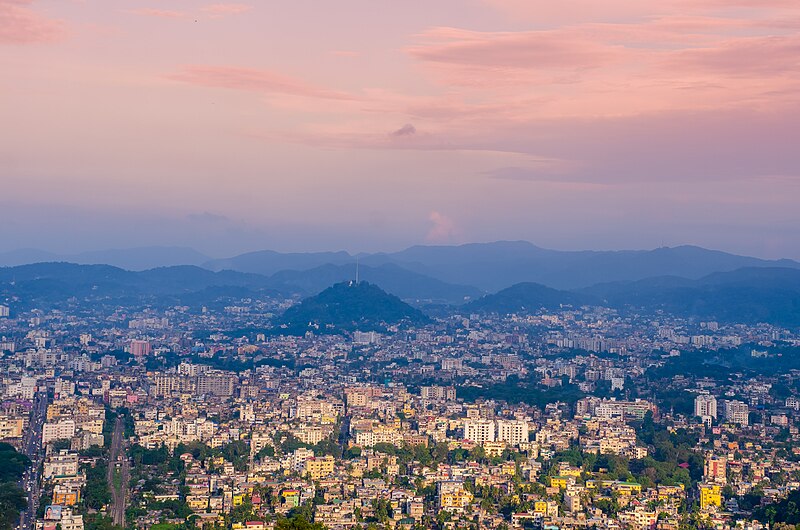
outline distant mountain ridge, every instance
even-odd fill
[[[140,271],[160,267],[184,265],[193,265],[198,266],[208,261],[209,257],[188,247],[151,246],[122,249],[113,249],[83,252],[72,254],[60,254],[43,251],[36,249],[23,249],[7,252],[0,252],[0,267],[10,267],[45,262],[66,262],[85,265],[109,265],[132,271]]]
[[[649,250],[597,251],[560,251],[541,248],[524,241],[500,241],[452,246],[414,246],[399,252],[352,255],[346,251],[299,253],[284,253],[268,250],[247,253],[225,259],[211,260],[193,250],[176,247],[154,247],[80,254],[72,261],[82,263],[107,262],[131,270],[144,270],[158,266],[199,265],[216,272],[227,270],[271,277],[273,287],[311,295],[334,282],[353,278],[357,258],[364,273],[363,277],[408,300],[434,300],[453,303],[476,297],[483,292],[496,292],[519,283],[537,283],[554,289],[571,290],[586,288],[599,284],[671,276],[689,279],[698,279],[717,272],[728,272],[743,268],[763,267],[800,268],[800,263],[792,260],[766,260],[691,246],[665,247]],[[22,251],[15,253],[0,254],[0,260],[18,261],[28,256],[52,261],[49,254],[36,251]]]
[[[306,270],[329,264],[338,265],[353,263],[356,259],[345,251],[333,252],[283,253],[270,250],[263,250],[243,254],[226,259],[211,260],[204,263],[204,267],[215,271],[227,269],[260,274],[268,276],[284,270]]]
[[[556,309],[562,306],[599,305],[626,311],[650,313],[662,312],[684,318],[755,324],[761,322],[790,327],[800,326],[800,270],[788,268],[743,268],[730,272],[714,273],[695,280],[670,276],[631,281],[606,283],[574,291],[554,290],[538,284],[520,283],[494,294],[487,295],[462,307],[463,311],[505,314],[514,313],[534,313],[542,309]]]
[[[376,267],[359,266],[359,277],[370,277],[371,283],[360,282],[381,292],[381,297],[372,296],[374,314],[382,315],[385,308],[379,307],[379,299],[392,310],[407,306],[397,295],[412,303],[446,315],[447,309],[435,300],[447,301],[457,311],[496,313],[528,313],[565,306],[600,305],[628,312],[655,314],[659,311],[680,317],[727,322],[755,323],[763,322],[790,327],[800,327],[800,269],[781,267],[748,267],[726,272],[717,272],[695,279],[672,276],[599,283],[589,287],[569,290],[557,289],[531,282],[522,282],[480,298],[478,289],[450,284],[389,264]],[[161,267],[144,271],[129,271],[107,265],[86,265],[52,262],[0,268],[0,302],[13,300],[14,310],[55,307],[72,299],[117,304],[155,303],[167,307],[171,305],[190,305],[194,308],[214,302],[261,296],[265,297],[304,295],[312,300],[329,290],[328,286],[345,284],[339,280],[355,274],[354,265],[328,265],[305,271],[282,271],[270,277],[228,270],[216,272],[194,266]],[[329,315],[335,327],[345,325]],[[334,302],[321,300],[322,305]]]
[[[726,272],[745,267],[775,267],[800,268],[800,263],[792,260],[765,260],[692,246],[664,247],[651,250],[595,251],[562,251],[545,249],[524,241],[499,241],[491,243],[476,243],[454,246],[414,246],[399,252],[366,254],[359,255],[360,264],[377,268],[389,264],[454,285],[475,287],[483,291],[494,292],[518,283],[526,282],[539,283],[555,289],[573,289],[587,287],[600,283],[635,280],[661,276],[674,276],[697,279],[715,272]],[[306,270],[328,265],[346,265],[355,263],[356,257],[346,252],[293,253],[283,254],[272,251],[261,251],[206,263],[206,267],[216,270],[228,268],[233,270],[270,275],[285,270]]]
[[[532,282],[559,289],[572,289],[591,286],[597,283],[639,279],[669,275],[696,279],[715,272],[724,272],[746,267],[781,267],[800,268],[800,263],[790,260],[764,260],[691,246],[665,247],[652,250],[596,251],[561,251],[544,249],[523,241],[434,247],[413,247],[401,252],[382,255],[378,254],[362,258],[362,262],[368,264],[392,262],[405,268],[451,283],[475,286],[489,292],[496,291],[517,283]]]
[[[194,266],[163,267],[140,272],[127,270],[107,265],[84,265],[68,263],[50,262],[12,267],[0,268],[0,298],[17,298],[21,301],[14,307],[29,308],[57,305],[72,298],[79,299],[112,300],[119,302],[130,301],[147,297],[170,301],[177,304],[188,299],[203,303],[207,300],[227,295],[241,297],[260,291],[276,294],[265,277],[232,271],[214,272]]]
[[[0,267],[0,292],[23,294],[36,300],[44,298],[50,300],[89,296],[157,296],[183,294],[213,287],[237,287],[255,291],[267,289],[286,295],[313,296],[336,283],[354,279],[356,275],[356,264],[326,265],[303,271],[284,270],[269,277],[257,274],[226,270],[215,272],[196,266],[182,266],[160,267],[143,271],[130,271],[107,265],[84,265],[62,262],[44,262],[7,268]],[[360,277],[403,299],[419,304],[460,304],[480,296],[482,292],[474,287],[453,285],[403,269],[394,265],[388,264],[380,267],[361,266],[358,273]],[[11,282],[16,282],[12,290]]]

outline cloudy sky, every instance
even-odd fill
[[[213,256],[260,248],[283,250],[395,250],[412,244],[524,239],[550,248],[640,248],[693,244],[766,257],[800,257],[800,2],[793,0],[336,0],[222,2],[183,0],[0,0],[0,251],[31,246],[59,252],[156,244],[193,246]]]

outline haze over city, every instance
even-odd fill
[[[766,258],[800,258],[800,169],[798,88],[800,3],[782,0],[563,1],[469,0],[426,2],[289,2],[0,0],[0,206],[4,215],[0,252],[29,247],[64,253],[148,245],[187,245],[216,258],[254,249],[388,251],[412,245],[522,239],[556,249],[623,249],[692,244]]]

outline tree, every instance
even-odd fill
[[[6,483],[0,483],[0,530],[10,530],[14,528],[20,516],[20,512],[27,507],[27,501],[24,491],[15,483],[8,482]]]
[[[0,482],[16,482],[21,478],[25,470],[31,463],[27,456],[21,453],[17,452],[15,448],[9,444],[0,441]]]
[[[293,517],[287,518],[282,517],[277,520],[275,526],[275,530],[326,530],[326,527],[320,523],[315,523],[309,522],[303,515],[294,515]]]

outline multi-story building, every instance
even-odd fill
[[[42,475],[46,480],[56,476],[72,476],[77,474],[78,470],[78,457],[77,453],[72,452],[65,450],[61,450],[57,454],[51,455],[44,462]]]
[[[212,373],[210,372],[197,376],[197,386],[196,390],[198,395],[233,396],[236,380],[236,376],[232,374],[222,373]]]
[[[448,401],[455,400],[456,396],[455,388],[451,386],[447,387],[439,386],[428,386],[421,388],[421,397],[423,400],[434,401]]]
[[[495,422],[491,420],[475,419],[471,419],[464,422],[464,438],[478,444],[483,444],[484,442],[496,440],[495,427]]]
[[[749,421],[749,406],[744,402],[732,400],[729,400],[724,402],[724,414],[726,422],[737,424],[744,426],[748,425]]]
[[[42,438],[42,443],[45,444],[53,440],[70,439],[75,435],[76,429],[75,421],[71,419],[64,419],[54,423],[46,423],[43,425]]]
[[[694,415],[703,418],[709,418],[717,419],[717,400],[713,395],[707,394],[700,394],[695,398],[694,409]]]
[[[700,483],[698,487],[700,495],[700,507],[702,510],[706,510],[712,507],[721,507],[722,503],[721,488],[719,484]]]
[[[496,420],[497,428],[496,439],[497,441],[506,442],[511,445],[516,446],[529,440],[529,433],[528,422],[521,420]]]
[[[704,479],[709,483],[725,484],[726,480],[727,458],[720,456],[715,456],[711,455],[706,457],[704,464]]]
[[[304,474],[309,476],[313,480],[318,480],[329,475],[333,474],[334,468],[334,457],[330,455],[322,457],[313,457],[305,460],[304,466]]]

